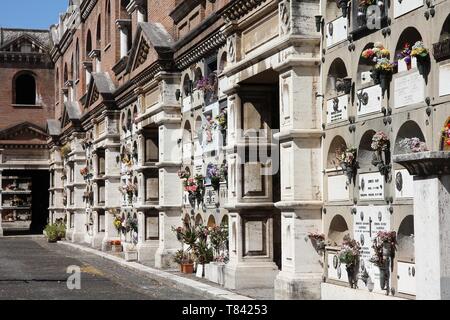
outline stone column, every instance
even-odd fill
[[[450,174],[450,152],[424,152],[419,153],[394,156],[394,161],[404,166],[414,178],[414,235],[416,270],[416,299],[421,300],[450,300]]]
[[[2,198],[2,194],[0,191],[0,237],[3,237],[3,233],[2,222],[3,219],[2,214],[2,202],[3,204]],[[0,169],[0,185],[1,187],[2,179],[3,171],[4,170]],[[0,159],[1,157],[2,149],[1,151],[0,149]]]
[[[117,20],[116,23],[118,26],[120,33],[120,58],[125,58],[123,57],[127,56],[129,50],[128,45],[128,35],[129,29],[131,22],[130,20]]]
[[[275,299],[320,299],[323,270],[321,257],[315,249],[308,237],[309,232],[322,232],[321,218],[322,198],[322,161],[321,142],[322,134],[320,116],[321,106],[317,103],[314,95],[319,77],[319,72],[315,64],[319,60],[314,58],[304,58],[297,57],[291,61],[283,62],[275,68],[280,74],[280,133],[276,135],[280,142],[281,200],[276,205],[281,211],[282,257],[282,269],[275,282]]]
[[[88,61],[84,61],[86,62],[83,62],[83,66],[85,70],[86,76],[86,91],[89,87],[89,86],[91,78],[91,74],[93,70],[92,68],[93,68],[92,62]]]

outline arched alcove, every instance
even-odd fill
[[[21,72],[15,76],[13,81],[14,93],[14,104],[23,105],[34,105],[38,102],[36,101],[37,95],[37,88],[35,76],[30,72]]]
[[[340,136],[335,136],[337,137],[334,137],[330,145],[327,156],[327,169],[336,168],[340,166],[340,164],[337,158],[339,152],[346,151],[347,147],[345,140]]]
[[[403,219],[401,223],[397,234],[398,248],[398,257],[402,259],[413,260],[414,258],[414,215],[408,215]]]
[[[224,227],[227,228],[229,224],[229,220],[228,215],[224,215],[224,217],[223,217],[220,225],[222,226],[220,227]]]
[[[439,42],[445,41],[450,39],[450,14],[449,14],[444,22],[440,33]]]
[[[203,73],[200,67],[198,67],[195,69],[194,76],[194,81],[196,87],[199,80],[200,81],[203,77]]]
[[[369,166],[372,164],[373,156],[374,151],[373,150],[371,146],[372,144],[372,139],[376,132],[373,130],[369,130],[364,133],[364,134],[361,139],[358,150],[358,162],[361,167],[365,166]]]
[[[88,30],[86,40],[86,47],[85,54],[86,58],[87,58],[92,50],[92,35],[90,30]]]
[[[403,30],[403,31],[399,37],[399,38],[396,45],[394,59],[397,60],[398,58],[398,54],[400,54],[405,46],[405,44],[409,44],[411,47],[418,41],[422,41],[422,37],[420,33],[416,28],[412,27],[408,27]]]
[[[348,76],[348,73],[345,64],[341,58],[336,58],[332,63],[329,68],[326,86],[327,93],[331,93],[336,91],[336,86],[337,82],[341,81]]]
[[[198,213],[195,219],[195,226],[199,226],[203,225],[203,219],[201,215],[199,214]]]
[[[210,215],[208,219],[207,227],[210,228],[214,228],[216,225],[216,221],[214,216],[212,215]]]
[[[405,148],[401,143],[404,139],[409,138],[409,139],[414,138],[418,138],[422,142],[426,143],[426,141],[422,131],[419,125],[415,121],[409,120],[402,125],[399,130],[396,137],[394,149],[394,154],[402,154],[412,152],[407,147]]]
[[[138,186],[138,181],[137,177],[134,177],[133,181],[134,187],[135,185],[135,190],[134,194],[137,198],[138,196],[139,189]]]
[[[223,52],[220,58],[219,63],[219,67],[218,74],[222,73],[225,69],[227,66],[227,52]]]
[[[121,117],[121,125],[123,132],[126,132],[127,130],[127,119],[126,112],[122,112]]]
[[[131,131],[132,129],[132,115],[131,110],[128,110],[127,115],[127,119],[126,126],[128,131]]]
[[[183,159],[187,159],[191,158],[192,154],[192,134],[191,125],[189,121],[186,121],[183,131],[182,137],[183,149]]]
[[[371,80],[370,76],[367,76],[367,72],[371,71],[374,64],[375,63],[370,60],[368,60],[363,57],[362,56],[362,52],[367,49],[370,49],[374,47],[374,43],[370,42],[363,49],[360,54],[359,62],[358,63],[356,85],[361,86],[364,82],[364,84],[369,82]]]
[[[192,86],[190,76],[187,74],[186,73],[183,79],[183,89],[184,97],[186,97],[190,95],[192,90]]]
[[[328,239],[335,243],[339,245],[341,244],[346,234],[348,234],[349,229],[347,224],[343,216],[338,214],[338,215],[334,216],[330,224],[328,235]]]
[[[326,22],[330,22],[330,21],[342,16],[342,11],[337,5],[336,1],[334,0],[326,0],[326,11],[325,18]]]

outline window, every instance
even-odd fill
[[[76,46],[75,54],[74,69],[75,67],[74,74],[74,80],[79,79],[79,67],[80,55],[79,42],[77,39]]]
[[[90,29],[87,33],[86,44],[86,57],[88,57],[90,52],[92,51],[92,39],[91,32]]]
[[[30,73],[22,73],[15,78],[14,83],[15,95],[14,99],[14,103],[20,105],[36,105],[36,81],[34,76]]]
[[[106,44],[109,44],[111,40],[111,8],[110,1],[107,2],[106,11],[106,17],[105,21],[106,29]]]
[[[60,97],[59,92],[60,77],[59,76],[59,70],[57,67],[56,72],[56,79],[55,83],[56,81],[55,90],[55,98],[58,103]]]
[[[101,40],[102,36],[101,31],[101,16],[99,15],[97,22],[96,39],[96,43],[97,49],[101,47]],[[108,22],[107,23],[108,25]]]

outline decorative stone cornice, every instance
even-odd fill
[[[262,3],[266,2],[268,0],[237,0],[232,3],[220,13],[222,17],[227,23],[238,20],[256,8]]]
[[[450,152],[440,151],[438,152],[426,152],[397,155],[393,157],[393,161],[401,165],[406,168],[411,175],[416,176],[423,177],[437,175],[450,175]]]
[[[198,61],[210,52],[222,46],[226,43],[226,37],[220,30],[210,37],[185,54],[178,58],[176,62],[176,66],[181,70]]]
[[[83,20],[86,20],[92,11],[96,4],[97,4],[98,0],[87,0],[82,2],[80,10],[81,12],[81,16]]]

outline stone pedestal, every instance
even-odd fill
[[[321,255],[317,252],[308,236],[310,232],[321,230],[321,203],[293,203],[281,202],[276,205],[282,210],[282,271],[279,273],[275,282],[275,299],[280,300],[307,300],[320,299],[321,295],[321,285],[323,272]]]
[[[413,154],[395,156],[394,161],[404,166],[414,178],[414,215],[416,274],[416,296],[418,300],[450,300],[450,171],[450,152],[424,152]]]
[[[73,212],[72,218],[74,219],[73,224],[73,228],[69,229],[68,234],[67,232],[67,237],[71,242],[76,243],[84,242],[85,238],[85,212],[80,210],[81,211]]]
[[[173,268],[177,268],[177,264],[173,260],[175,254],[177,250],[181,249],[180,243],[176,237],[176,234],[172,231],[172,227],[176,227],[180,225],[181,221],[180,214],[180,207],[170,208],[161,208],[160,213],[160,220],[159,218],[160,226],[160,232],[159,245],[155,255],[155,267],[163,269]]]
[[[265,215],[242,214],[235,212],[230,212],[230,260],[225,269],[225,287],[230,289],[237,290],[242,289],[273,288],[275,278],[279,271],[277,266],[273,261],[273,219],[269,214]]]

